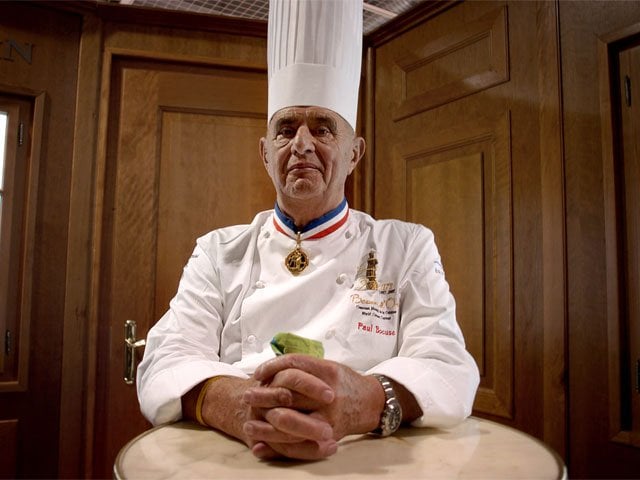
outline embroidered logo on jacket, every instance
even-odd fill
[[[378,263],[376,250],[371,250],[358,268],[350,299],[361,318],[356,325],[356,329],[361,332],[389,336],[396,336],[396,331],[395,319],[398,312],[398,300],[394,282],[378,281]]]

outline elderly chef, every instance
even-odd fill
[[[467,350],[455,316],[455,308],[432,232],[423,226],[394,220],[376,220],[364,213],[350,209],[345,198],[344,183],[364,153],[365,143],[355,132],[362,46],[362,0],[274,0],[270,1],[268,47],[269,86],[268,130],[260,142],[261,159],[275,187],[277,201],[274,210],[258,213],[251,224],[218,229],[198,239],[169,310],[149,332],[144,358],[139,367],[138,392],[142,412],[154,425],[188,418],[244,441],[258,458],[288,457],[302,459],[321,459],[336,452],[338,440],[346,435],[369,432],[381,436],[393,434],[403,422],[418,427],[455,425],[470,414],[479,379],[477,366]]]

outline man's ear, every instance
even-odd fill
[[[349,171],[349,175],[354,170],[357,165],[364,155],[366,148],[366,143],[364,137],[355,137],[353,142],[353,146],[352,151],[353,154]]]
[[[269,164],[266,148],[267,150],[266,139],[267,138],[263,137],[259,139],[259,154],[264,166],[267,170],[268,172],[268,162]]]

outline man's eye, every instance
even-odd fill
[[[325,136],[331,134],[331,130],[327,127],[323,127],[325,126],[316,128],[315,132],[316,136]]]
[[[280,137],[292,138],[295,134],[295,130],[293,128],[289,127],[283,127],[277,132],[277,136]]]

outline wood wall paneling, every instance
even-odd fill
[[[159,200],[157,249],[155,318],[159,318],[166,310],[170,300],[175,294],[184,263],[193,249],[194,239],[215,228],[239,223],[250,223],[255,213],[271,206],[262,193],[270,200],[269,184],[256,155],[252,156],[253,168],[247,168],[247,162],[238,162],[237,157],[246,155],[246,145],[251,145],[265,133],[265,118],[234,112],[216,112],[198,113],[181,111],[177,112],[165,110],[162,118],[163,140],[160,162],[159,190],[180,193],[173,196],[161,196]],[[239,189],[257,193],[251,195],[235,209],[229,208],[228,200],[237,197]],[[204,176],[208,179],[204,188],[194,188],[194,176]],[[174,235],[178,231],[190,231],[193,235]],[[203,137],[210,139],[205,143],[198,139]],[[225,158],[220,157],[220,152],[225,152]]]
[[[456,100],[507,81],[509,76],[507,26],[506,19],[506,8],[499,8],[479,19],[460,26],[426,44],[415,46],[402,57],[396,60],[394,69],[397,105],[393,115],[396,121],[412,115]]]
[[[73,133],[73,150],[69,210],[68,250],[75,253],[67,257],[63,337],[62,369],[60,400],[59,455],[58,473],[61,478],[78,478],[82,476],[87,445],[84,439],[84,432],[88,397],[93,394],[92,384],[87,379],[87,371],[93,371],[93,359],[87,355],[88,347],[93,341],[88,320],[89,299],[91,288],[89,273],[92,267],[92,245],[91,240],[94,203],[94,190],[96,146],[98,135],[98,111],[101,73],[102,23],[95,17],[87,14],[83,19],[78,61],[78,80],[76,110],[76,121]]]
[[[24,337],[24,351],[30,352],[27,390],[23,392],[8,392],[0,394],[0,413],[18,419],[16,469],[18,477],[51,477],[57,474],[62,342],[66,268],[70,165],[75,117],[74,110],[78,49],[81,21],[79,15],[48,10],[25,2],[1,2],[0,7],[0,42],[10,38],[22,46],[31,45],[31,55],[0,58],[0,90],[32,99],[37,115],[29,136],[31,159],[40,158],[29,177],[36,180],[38,186],[29,192],[26,231],[34,240],[33,249],[23,262],[24,275],[32,275],[31,287],[23,291],[24,299],[23,312],[30,317],[30,328]],[[48,408],[41,408],[45,398]]]
[[[138,338],[144,337],[151,326],[166,310],[197,237],[216,227],[249,222],[257,211],[272,207],[274,198],[270,181],[258,156],[258,140],[266,129],[266,43],[264,39],[148,27],[137,31],[106,23],[100,120],[108,127],[98,141],[95,244],[99,246],[94,266],[90,320],[96,338],[89,351],[97,361],[87,380],[95,383],[95,403],[90,399],[86,431],[92,445],[86,452],[86,471],[95,476],[109,475],[117,452],[128,440],[148,427],[139,410],[134,386],[125,385],[122,379],[123,327],[125,319],[138,322]],[[237,193],[249,185],[253,192],[240,202]]]
[[[565,444],[564,347],[565,338],[562,146],[558,61],[557,10],[553,2],[458,2],[443,12],[375,48],[375,181],[374,214],[380,218],[394,217],[422,223],[434,230],[449,282],[457,301],[460,322],[470,350],[483,372],[476,401],[475,412],[517,427],[542,438],[563,454]],[[550,288],[544,287],[544,279],[550,279]]]
[[[544,439],[562,453],[564,442],[565,314],[568,318],[567,353],[569,357],[568,457],[571,476],[633,475],[639,449],[611,441],[616,415],[615,380],[620,370],[604,359],[617,358],[614,297],[620,291],[612,258],[618,258],[609,218],[616,218],[607,148],[614,142],[605,134],[613,114],[600,90],[609,78],[608,47],[611,32],[626,32],[640,21],[639,2],[603,2],[454,2],[437,8],[439,13],[375,38],[366,60],[371,110],[364,115],[370,148],[365,176],[354,188],[366,209],[378,217],[412,218],[434,228],[451,286],[456,295],[467,341],[484,374],[477,413],[514,425]],[[77,477],[93,471],[78,472],[76,448],[84,443],[77,433],[84,423],[89,439],[93,434],[100,279],[102,260],[111,247],[102,245],[102,230],[110,204],[104,207],[108,144],[107,131],[113,56],[246,68],[264,68],[264,38],[211,32],[205,42],[201,31],[138,25],[104,21],[86,14],[80,76],[76,76],[80,16],[18,3],[0,4],[0,34],[35,45],[31,64],[0,59],[0,89],[8,86],[34,97],[43,93],[49,100],[41,127],[46,158],[41,166],[34,231],[42,241],[34,250],[31,348],[41,360],[31,368],[28,391],[0,397],[0,410],[17,422],[17,472],[28,477],[55,473],[60,438],[60,471]],[[180,123],[197,123],[202,113],[191,107],[164,110],[158,124],[173,138],[180,139]],[[155,166],[158,183],[171,184],[170,145],[159,143]],[[505,317],[488,316],[496,291],[510,291],[511,312]],[[156,208],[166,231],[180,224],[180,210],[171,211],[169,203]],[[491,180],[487,165],[506,160],[511,178],[507,184]],[[222,116],[201,126],[204,132],[224,128],[237,121],[253,125],[250,117],[235,119]],[[496,211],[512,231],[498,238],[507,248],[489,237]],[[497,262],[513,274],[506,287],[490,275]],[[56,398],[62,384],[63,405],[56,399],[48,410],[38,410],[35,398]],[[501,388],[512,391],[511,414],[499,413],[507,398]],[[467,265],[472,282],[461,281],[456,262]],[[502,360],[512,367],[512,378],[494,370]],[[490,257],[491,248],[512,253],[510,268],[506,256]],[[426,193],[425,198],[396,189],[395,184]],[[64,370],[60,373],[61,340],[64,338]],[[35,462],[20,445],[26,445],[39,456]],[[443,218],[442,205],[449,205],[454,214]],[[491,145],[497,138],[508,139],[508,146]],[[474,239],[460,247],[462,233]],[[508,210],[500,203],[511,194]],[[67,418],[75,425],[66,435]],[[75,93],[81,98],[73,115]],[[86,339],[89,350],[76,349]],[[491,404],[487,392],[501,402]],[[153,301],[149,311],[162,309]],[[87,229],[94,207],[96,217]],[[67,249],[81,254],[67,257]],[[157,273],[157,261],[148,266]],[[87,283],[87,268],[94,273]],[[92,459],[90,444],[85,458]],[[158,289],[155,298],[167,295]],[[504,172],[492,178],[508,178]]]
[[[510,144],[509,112],[502,106],[484,110],[484,123],[473,123],[468,120],[474,116],[462,113],[458,100],[466,96],[475,112],[478,105],[472,94],[484,89],[469,87],[463,96],[460,89],[467,79],[491,64],[491,50],[485,42],[487,28],[497,23],[504,34],[506,9],[503,4],[492,4],[487,8],[476,11],[464,6],[456,7],[378,49],[376,57],[376,174],[385,171],[389,173],[376,178],[375,214],[380,217],[397,217],[424,224],[434,231],[451,288],[458,301],[458,317],[469,347],[481,370],[481,387],[475,403],[476,411],[511,419],[513,412],[513,336],[511,296],[511,228]],[[496,46],[505,56],[508,51],[507,38],[503,35]],[[420,73],[406,76],[407,69]],[[463,15],[458,8],[466,9]]]
[[[554,445],[561,442],[558,438],[544,438],[544,419],[547,415],[560,424],[564,423],[563,411],[545,411],[545,396],[552,392],[544,392],[543,383],[548,359],[544,357],[543,259],[542,186],[542,170],[541,147],[546,141],[541,135],[542,129],[541,120],[543,111],[540,96],[541,90],[538,59],[538,43],[543,40],[538,22],[539,7],[546,2],[516,2],[509,2],[509,25],[510,81],[504,85],[506,99],[511,116],[512,198],[514,241],[513,251],[514,339],[514,364],[515,380],[514,397],[516,416],[516,425],[521,429]],[[548,86],[556,93],[560,87],[556,84]]]
[[[537,7],[537,59],[540,129],[539,137],[541,186],[542,266],[543,347],[544,369],[542,385],[543,392],[543,437],[565,460],[567,451],[566,418],[568,404],[566,390],[567,365],[566,356],[567,316],[565,197],[565,175],[563,159],[562,107],[558,2],[540,2]]]
[[[624,193],[620,189],[625,183],[621,168],[622,132],[618,131],[620,106],[615,99],[620,99],[619,86],[613,79],[617,76],[616,57],[622,44],[638,37],[640,20],[640,2],[584,2],[580,4],[561,2],[559,6],[562,49],[563,105],[565,150],[567,239],[569,393],[571,401],[568,413],[569,453],[569,470],[575,477],[637,477],[640,463],[640,449],[632,446],[629,423],[623,421],[625,390],[630,393],[628,369],[625,375],[622,365],[629,352],[629,331],[625,325],[625,296],[628,287],[624,273],[630,259],[623,256],[624,214]]]
[[[511,285],[512,281],[511,194],[510,150],[509,145],[510,123],[508,115],[498,120],[492,130],[468,137],[454,138],[452,143],[402,155],[407,169],[406,201],[408,221],[425,224],[437,232],[437,239],[449,282],[458,301],[457,316],[466,338],[468,348],[478,363],[482,380],[474,408],[478,411],[510,419],[513,415],[513,323]]]
[[[2,449],[0,449],[0,478],[15,478],[17,473],[17,461],[16,463],[18,447],[18,419],[9,419],[7,420],[0,420],[0,444],[2,445]]]

